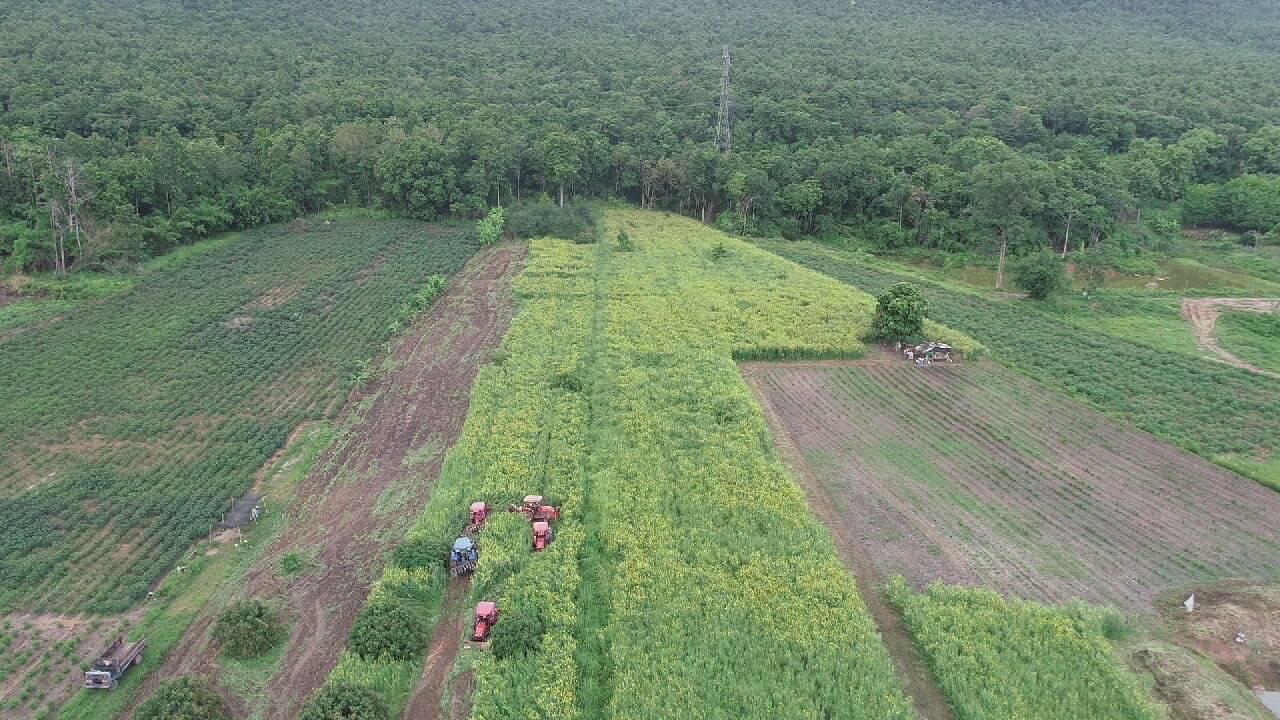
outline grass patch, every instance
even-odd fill
[[[1226,310],[1220,314],[1215,327],[1215,333],[1224,349],[1250,364],[1280,373],[1280,312],[1266,314],[1251,312]]]

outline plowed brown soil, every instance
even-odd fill
[[[279,673],[269,681],[267,719],[292,720],[335,666],[371,584],[383,567],[383,554],[396,543],[429,496],[446,449],[452,445],[461,431],[474,378],[499,344],[515,311],[511,283],[523,264],[525,248],[516,244],[483,249],[452,279],[446,292],[409,328],[389,358],[388,370],[350,397],[339,418],[340,434],[316,463],[288,507],[288,528],[245,578],[242,595],[281,599],[293,627]],[[164,678],[193,673],[209,675],[217,671],[210,631],[212,608],[206,608],[160,670],[147,679],[141,700]],[[314,558],[314,567],[292,579],[279,576],[279,559],[291,552]],[[243,703],[231,703],[238,717],[244,717]]]
[[[836,506],[836,537],[849,536],[882,575],[901,573],[917,587],[934,581],[987,586],[1008,595],[1049,602],[1083,599],[1150,613],[1157,595],[1195,583],[1230,577],[1273,577],[1280,564],[1280,494],[1102,416],[1082,405],[989,362],[925,368],[878,357],[864,363],[802,366],[755,364],[744,367],[777,428],[797,449],[798,462]]]
[[[883,592],[884,578],[868,554],[868,550],[841,520],[841,515],[832,497],[813,475],[787,430],[779,424],[781,420],[762,384],[764,364],[744,365],[744,377],[760,399],[777,447],[806,494],[810,508],[831,533],[842,561],[855,578],[862,596],[879,629],[895,670],[912,702],[919,720],[951,720],[955,717],[942,692],[919,653],[899,613],[890,606]],[[806,368],[830,368],[848,364],[843,361],[804,362]]]

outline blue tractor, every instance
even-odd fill
[[[478,550],[471,538],[462,535],[453,542],[449,557],[449,570],[451,577],[456,577],[470,573],[474,571],[478,562]]]

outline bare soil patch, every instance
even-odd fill
[[[1280,584],[1245,581],[1228,581],[1220,583],[1196,585],[1188,590],[1196,595],[1195,611],[1188,613],[1171,599],[1166,614],[1178,640],[1206,656],[1246,686],[1255,690],[1280,690]]]
[[[1225,309],[1264,313],[1280,312],[1280,299],[1256,298],[1228,298],[1194,299],[1187,298],[1182,301],[1182,314],[1192,325],[1200,349],[1213,354],[1215,358],[1235,367],[1271,377],[1280,378],[1280,374],[1249,364],[1222,348],[1213,332],[1221,310]]]
[[[981,362],[921,369],[906,361],[830,367],[753,364],[744,367],[782,439],[798,448],[791,462],[831,497],[837,515],[832,532],[860,548],[880,575],[900,573],[918,587],[935,581],[989,587],[1007,595],[1054,603],[1078,599],[1152,613],[1157,596],[1197,583],[1232,577],[1273,577],[1280,566],[1280,495],[1184,451],[1159,442],[995,364]]]
[[[383,554],[396,542],[429,495],[443,457],[438,453],[427,462],[405,464],[404,457],[428,443],[450,448],[461,432],[475,375],[496,350],[515,311],[511,283],[523,264],[524,246],[506,245],[483,249],[454,277],[430,310],[414,321],[389,358],[389,370],[349,397],[338,420],[339,436],[317,461],[287,508],[288,524],[284,535],[270,547],[244,580],[243,595],[280,598],[293,625],[279,673],[268,684],[269,705],[265,716],[272,720],[292,720],[337,663],[355,619],[383,565]],[[210,630],[215,609],[206,607],[162,668],[148,678],[141,700],[165,678],[192,673],[210,674],[216,671]],[[377,514],[375,507],[379,494],[392,485],[411,488],[414,497],[398,512]],[[313,569],[291,578],[279,575],[280,558],[292,552],[315,555]]]
[[[453,684],[450,708],[450,720],[465,720],[470,717],[475,683],[474,670],[466,670],[458,675]]]

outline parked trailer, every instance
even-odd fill
[[[130,644],[126,644],[124,637],[120,636],[94,661],[91,668],[84,673],[84,687],[90,689],[103,689],[110,690],[116,688],[122,675],[131,667],[141,662],[146,645],[146,639],[142,638]]]

